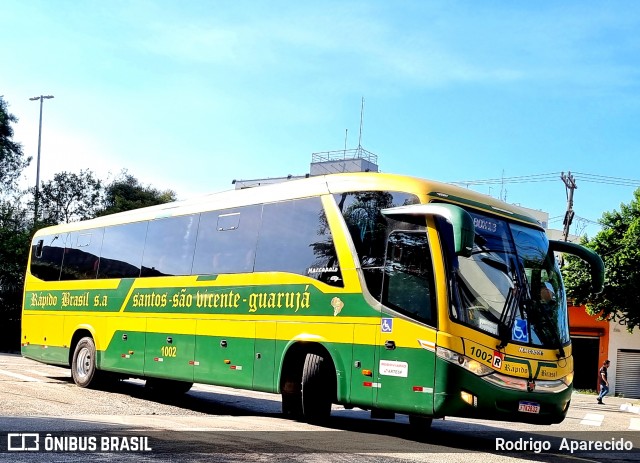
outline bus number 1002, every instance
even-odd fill
[[[161,355],[164,357],[176,357],[177,351],[177,347],[173,346],[162,346],[161,349]]]
[[[471,347],[471,351],[472,355],[484,361],[491,362],[494,356],[486,351],[473,347]]]

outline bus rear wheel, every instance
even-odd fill
[[[303,419],[308,422],[313,423],[323,422],[329,418],[334,394],[335,384],[332,384],[329,363],[325,358],[320,355],[308,353],[305,359],[302,375],[301,402]]]
[[[83,337],[77,344],[75,348],[72,360],[72,365],[71,369],[72,377],[76,385],[83,388],[91,387],[97,385],[98,375],[96,364],[96,349],[94,341],[91,337]]]

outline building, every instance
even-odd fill
[[[233,180],[232,183],[236,189],[240,189],[253,187],[275,183],[279,183],[312,176],[338,173],[355,172],[378,172],[377,155],[366,150],[359,146],[355,149],[350,149],[313,153],[309,173],[302,175],[289,175],[285,177],[280,177],[245,180]]]

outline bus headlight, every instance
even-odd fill
[[[436,352],[439,357],[449,362],[457,365],[473,373],[478,376],[484,376],[494,372],[494,370],[487,366],[477,361],[463,355],[438,346]]]
[[[505,388],[523,391],[527,391],[527,380],[523,378],[507,376],[499,373],[495,373],[484,377],[483,379],[497,386]]]
[[[528,379],[508,376],[498,373],[494,373],[494,374],[482,377],[484,380],[500,387],[514,390],[527,391],[527,387]],[[548,393],[556,393],[561,392],[567,389],[573,379],[573,373],[561,379],[555,380],[535,380],[535,392]]]

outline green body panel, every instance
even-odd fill
[[[447,198],[448,201],[452,201],[478,209],[487,211],[494,214],[499,213],[504,213],[485,203],[447,193],[437,192],[430,192],[427,196],[434,198],[439,202],[443,196]],[[508,213],[510,217],[515,218],[530,225],[532,225],[542,230],[542,228],[539,222],[533,217],[512,211]]]
[[[436,364],[436,389],[434,413],[437,416],[453,416],[534,423],[539,424],[552,424],[561,422],[566,415],[572,392],[572,387],[557,393],[525,392],[497,387],[466,370],[458,366],[438,358]],[[540,414],[519,412],[518,407],[520,401],[536,402],[540,404]],[[463,401],[460,394],[461,390],[473,394],[477,399],[477,406],[470,405]]]
[[[195,347],[195,334],[182,335],[146,332],[145,352],[144,375],[149,376],[170,379],[174,379],[193,382],[194,374],[194,366],[193,362]]]
[[[212,286],[197,286],[150,288],[135,288],[123,311],[138,313],[215,314],[231,315],[310,316],[334,316],[332,299],[337,296],[342,300],[344,307],[340,316],[367,317],[379,315],[364,299],[362,294],[322,292],[310,284],[266,286]]]
[[[53,347],[49,346],[45,348],[43,345],[30,345],[20,347],[22,356],[45,363],[65,366],[69,366],[69,354],[70,356],[69,348],[61,347]]]
[[[275,339],[276,327],[276,322],[256,322],[255,357],[253,375],[253,389],[268,392],[278,392],[278,386],[276,383],[276,375],[274,373],[276,366],[276,343]]]
[[[115,332],[107,350],[97,353],[98,368],[117,372],[143,374],[145,362],[145,353],[146,333],[133,331],[122,331],[120,330]]]
[[[329,292],[324,293],[311,284],[300,284],[264,286],[218,286],[215,278],[208,279],[200,277],[196,280],[204,286],[173,286],[131,289],[134,279],[121,279],[116,289],[66,290],[26,291],[24,310],[58,312],[89,311],[94,313],[107,312],[119,312],[124,307],[124,311],[132,313],[187,314],[198,314],[294,316],[334,316],[333,298],[338,296],[344,305],[340,317],[364,317],[379,316],[379,312],[370,306],[360,293]]]
[[[378,380],[376,407],[410,414],[429,415],[433,414],[435,360],[435,353],[431,350],[416,348],[399,348],[391,350],[386,349],[384,345],[379,345]]]
[[[44,291],[26,291],[23,310],[66,311],[85,311],[89,310],[93,312],[118,312],[121,308],[135,280],[131,278],[126,278],[119,281],[117,288],[113,289],[78,290],[55,290],[51,289]],[[54,282],[51,286],[61,285],[65,282]]]
[[[251,338],[236,338],[225,336],[198,336],[196,342],[196,359],[199,363],[194,370],[194,380],[198,382],[243,388],[251,388],[253,384],[254,356],[255,339]]]
[[[359,404],[364,407],[371,407],[375,406],[375,388],[364,384],[368,383],[372,383],[376,381],[375,377],[378,368],[376,360],[377,348],[372,341],[376,339],[377,333],[380,329],[378,325],[354,325],[354,338],[372,339],[371,344],[353,344],[352,349],[352,353],[351,372],[349,380],[350,386],[350,393],[347,401],[354,404]]]

